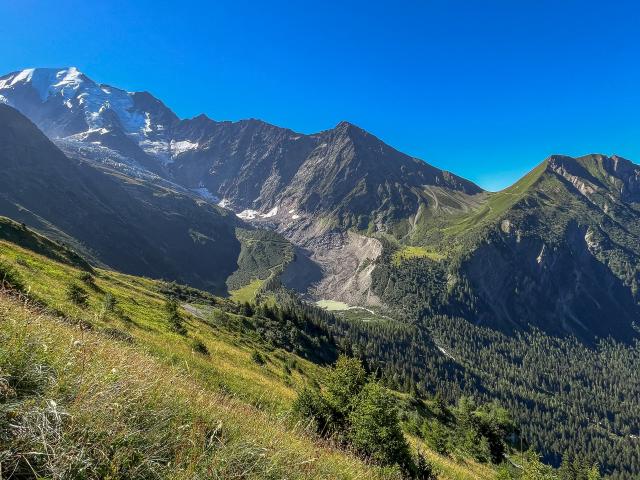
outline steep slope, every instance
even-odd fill
[[[187,120],[180,120],[158,100],[147,93],[134,93],[98,84],[73,67],[61,69],[29,69],[0,77],[0,100],[18,109],[31,119],[69,155],[101,162],[126,169],[126,173],[144,174],[146,170],[200,193],[209,200],[219,201],[249,219],[266,218],[284,227],[320,216],[333,225],[343,228],[386,228],[402,219],[417,215],[420,206],[439,203],[433,189],[457,192],[463,196],[444,208],[466,208],[465,197],[479,194],[482,190],[472,183],[400,153],[366,132],[346,122],[341,123],[333,129],[313,135],[304,135],[255,120],[235,122],[216,122],[203,115]]]
[[[342,122],[332,129],[311,135],[304,135],[254,119],[235,122],[216,122],[203,115],[182,121],[151,94],[128,92],[95,82],[74,67],[59,69],[29,69],[0,77],[0,101],[15,107],[29,117],[70,157],[104,165],[136,179],[173,190],[195,193],[205,200],[233,210],[242,219],[275,229],[298,246],[298,254],[289,271],[289,278],[303,278],[299,291],[322,297],[326,296],[359,304],[379,303],[370,290],[370,262],[378,257],[369,254],[344,262],[345,251],[358,251],[358,245],[367,244],[369,252],[381,251],[379,241],[362,236],[383,230],[405,235],[417,222],[471,210],[486,195],[476,185],[395,150],[374,136],[347,122]],[[346,234],[350,228],[360,232]]]
[[[73,246],[95,262],[108,265],[126,272],[183,281],[211,290],[224,291],[226,278],[235,270],[240,245],[235,235],[236,220],[233,216],[205,202],[198,202],[191,197],[128,178],[109,170],[99,170],[88,164],[69,159],[48,140],[29,120],[8,106],[0,105],[0,164],[4,173],[0,178],[0,214],[8,215]]]
[[[92,271],[91,265],[83,258],[74,251],[62,244],[56,242],[34,231],[29,229],[26,225],[18,223],[6,217],[0,217],[0,239],[11,242],[59,262],[68,264],[89,272]]]
[[[438,224],[423,225],[414,232],[412,241],[424,245],[427,250],[440,252],[444,260],[431,261],[431,272],[442,272],[438,278],[446,278],[446,290],[433,284],[424,287],[432,292],[428,298],[437,297],[445,312],[460,314],[475,322],[510,330],[532,325],[554,334],[572,333],[584,338],[612,335],[624,340],[636,336],[632,325],[640,316],[638,286],[640,279],[640,207],[639,198],[640,167],[619,157],[590,155],[576,159],[564,156],[552,156],[509,189],[490,195],[481,207],[467,214],[443,220]]]
[[[63,478],[81,474],[88,478],[139,479],[242,478],[260,480],[279,478],[300,479],[359,479],[406,480],[397,467],[382,468],[333,442],[323,440],[291,419],[291,404],[302,387],[323,381],[330,369],[309,360],[331,361],[333,341],[307,317],[265,318],[267,310],[255,305],[251,309],[197,290],[97,268],[90,274],[0,238],[0,263],[9,267],[38,299],[37,306],[13,291],[0,290],[0,437],[3,441],[3,471],[20,478],[42,477]],[[493,479],[496,467],[485,459],[480,464],[462,450],[463,463],[432,451],[414,432],[411,439],[413,454],[420,450],[438,469],[442,480]],[[418,402],[393,391],[393,406],[415,419],[434,415],[433,402]],[[176,311],[185,329],[182,335],[172,330],[166,306],[170,297],[181,302]],[[73,284],[84,293],[82,303],[72,301],[66,293]]]

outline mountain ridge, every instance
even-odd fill
[[[202,114],[191,119],[180,119],[162,102],[147,92],[129,92],[95,82],[74,67],[57,71],[51,69],[41,72],[37,69],[25,70],[0,77],[0,94],[5,101],[27,114],[50,137],[64,137],[68,142],[62,147],[72,156],[90,144],[98,144],[147,169],[166,178],[175,178],[188,188],[194,189],[206,187],[227,206],[235,207],[237,213],[246,209],[268,212],[275,206],[277,191],[289,185],[289,194],[307,184],[299,176],[294,187],[281,180],[293,178],[296,168],[305,164],[308,155],[324,141],[344,136],[363,139],[357,146],[368,149],[393,151],[392,157],[403,165],[394,165],[396,173],[406,167],[426,185],[438,185],[472,194],[482,191],[477,185],[388,147],[376,137],[348,122],[342,121],[332,128],[308,136],[255,119],[241,120],[237,122],[218,122]],[[255,176],[234,183],[231,177],[250,167],[256,170],[256,157],[269,158],[278,165],[278,153],[274,149],[285,150],[280,159],[281,168],[263,182],[258,196],[246,195],[247,190],[255,190],[259,182]],[[212,152],[205,149],[215,140],[220,144],[221,137],[241,135],[241,131],[251,135],[238,145],[228,145],[225,151]],[[49,79],[50,85],[46,88],[39,86],[41,105],[28,92],[36,76]],[[211,168],[219,174],[221,166],[228,169],[228,178],[223,182],[209,178],[205,172]],[[367,198],[384,211],[386,195]],[[235,169],[231,164],[243,150],[246,158]],[[382,212],[382,223],[396,220],[392,212]],[[407,196],[407,192],[396,192],[393,185],[388,185],[389,195]],[[357,185],[352,182],[343,187],[358,196]],[[303,207],[315,208],[314,199],[306,198]],[[338,222],[355,222],[359,219],[342,219],[343,212],[337,214]],[[415,198],[407,207],[416,212]],[[343,166],[338,166],[336,173],[345,173]],[[75,152],[69,147],[69,142],[75,142]],[[373,213],[362,208],[362,215]],[[404,183],[411,182],[411,178],[403,178]],[[293,195],[290,204],[298,199]]]
[[[550,247],[562,245],[567,258],[586,264],[571,264],[570,270],[600,268],[591,262],[592,257],[612,272],[610,289],[630,288],[634,299],[638,274],[631,268],[640,253],[633,245],[640,237],[632,225],[639,214],[635,204],[640,196],[638,167],[621,157],[592,154],[576,158],[560,155],[552,155],[513,185],[499,192],[486,192],[473,183],[396,150],[373,135],[345,120],[334,127],[308,136],[255,119],[219,123],[203,114],[183,121],[149,93],[130,93],[113,87],[99,86],[76,68],[55,72],[56,82],[47,87],[45,104],[22,103],[25,110],[42,108],[42,127],[79,124],[72,119],[82,115],[90,128],[85,132],[77,132],[57,142],[70,156],[101,163],[103,149],[119,154],[107,165],[127,165],[125,172],[148,172],[202,197],[205,201],[227,207],[244,220],[280,232],[301,250],[287,270],[288,278],[305,278],[305,291],[359,304],[380,304],[380,297],[389,298],[372,279],[386,258],[379,235],[389,235],[400,245],[419,245],[443,258],[450,278],[472,285],[473,292],[460,313],[495,324],[524,326],[528,323],[527,305],[497,307],[500,294],[490,291],[500,285],[512,292],[525,287],[513,285],[509,271],[530,272],[518,281],[537,286],[533,291],[559,295],[557,316],[563,316],[563,302],[578,308],[576,292],[546,292],[542,274],[525,262],[550,255]],[[469,259],[497,254],[492,247],[511,244],[521,250],[527,237],[531,252],[505,248],[494,261],[509,267],[501,280],[488,285]],[[28,89],[36,71],[0,77],[0,93],[6,101],[21,103],[20,89]],[[588,295],[597,295],[594,280],[589,280]],[[484,314],[467,307],[484,303]],[[458,269],[459,264],[471,269],[465,273]],[[631,221],[632,227],[621,228],[622,223]],[[631,306],[625,292],[624,305]],[[620,279],[625,287],[613,286]],[[311,258],[310,265],[301,255]]]

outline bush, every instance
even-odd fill
[[[433,450],[442,455],[447,455],[449,452],[449,433],[446,427],[436,420],[434,420],[424,424],[422,431],[422,435],[427,443]]]
[[[70,284],[67,288],[67,298],[73,303],[79,306],[83,307],[87,305],[88,299],[88,294],[80,285],[73,283],[75,284]]]
[[[256,350],[253,350],[251,354],[251,360],[255,363],[259,365],[264,365],[266,362],[264,358],[261,353]]]
[[[192,349],[193,351],[202,355],[208,356],[211,354],[210,353],[207,347],[201,340],[197,339],[194,339],[192,343]]]
[[[426,459],[423,454],[419,453],[415,468],[415,475],[414,475],[417,480],[437,480],[438,476],[435,467],[428,461]]]
[[[116,308],[117,304],[117,301],[114,295],[108,292],[107,292],[104,298],[103,305],[104,310],[107,312],[114,312]]]
[[[167,298],[165,305],[165,309],[167,313],[167,320],[169,324],[171,330],[181,335],[186,335],[187,331],[183,323],[183,320],[179,313],[178,308],[178,303],[175,299]]]
[[[340,431],[345,431],[347,427],[349,413],[353,410],[355,400],[367,381],[367,376],[360,360],[341,355],[327,377],[324,387],[324,398],[331,414],[327,421],[327,426],[329,430]]]
[[[372,381],[365,385],[355,402],[355,406],[349,416],[350,429],[348,435],[352,445],[363,455],[381,465],[392,465],[397,463],[405,469],[411,468],[411,459],[408,446],[400,426],[395,399],[381,385]]]
[[[381,385],[374,381],[367,382],[367,375],[359,360],[341,356],[334,367],[329,371],[322,389],[308,387],[300,391],[293,405],[293,412],[300,417],[313,420],[318,433],[326,436],[331,435],[351,444],[360,454],[378,464],[386,466],[397,464],[411,477],[417,478],[417,466],[412,459],[399,422],[395,399]]]
[[[25,291],[25,285],[20,274],[10,263],[0,260],[0,287],[5,288],[21,291]]]
[[[311,420],[319,433],[323,433],[322,428],[327,423],[326,420],[330,413],[329,413],[327,405],[324,401],[319,390],[311,387],[304,387],[299,393],[292,406],[293,414],[300,418]]]
[[[79,276],[80,281],[90,286],[94,286],[95,279],[94,278],[92,274],[88,272],[81,272]]]

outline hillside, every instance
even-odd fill
[[[230,330],[240,343],[246,334],[323,366],[318,377],[306,378],[321,391],[339,352],[355,356],[408,406],[402,413],[404,431],[419,445],[428,439],[434,394],[456,404],[454,418],[464,416],[464,398],[470,395],[485,403],[499,398],[518,422],[522,439],[555,465],[575,456],[590,464],[597,462],[613,480],[637,477],[638,401],[638,319],[640,315],[640,166],[617,156],[550,157],[515,184],[498,193],[485,192],[472,183],[398,151],[348,121],[320,133],[305,135],[255,119],[220,123],[203,115],[182,121],[149,93],[133,93],[97,83],[75,69],[27,69],[0,78],[0,99],[28,116],[44,133],[9,106],[0,106],[0,161],[5,173],[0,179],[0,212],[56,240],[52,243],[9,221],[6,238],[61,262],[82,267],[72,250],[79,252],[99,272],[106,268],[183,283],[191,287],[147,284],[185,302],[180,314],[192,321]],[[486,452],[469,453],[482,436],[461,441],[458,419],[450,424],[442,417],[447,443],[456,446],[446,461],[457,455],[486,461]],[[336,415],[343,430],[349,430],[347,415],[325,398],[316,415],[332,428]],[[281,414],[297,394],[290,390],[286,402],[279,398],[272,407]],[[204,295],[191,286],[230,296],[225,300]],[[70,300],[59,286],[56,302],[64,307]],[[247,395],[242,378],[235,378],[238,396]],[[487,413],[479,406],[470,417],[477,421]],[[15,258],[22,276],[36,278]],[[314,307],[307,301],[336,310],[332,315]],[[427,415],[415,413],[424,399]],[[169,358],[173,347],[165,346],[162,354]]]
[[[0,217],[0,239],[22,246],[32,251],[40,254],[59,262],[68,264],[83,270],[91,272],[93,270],[91,266],[85,259],[69,248],[29,229],[26,225],[18,223],[6,217]]]
[[[302,386],[325,381],[327,358],[315,364],[303,357],[315,358],[317,352],[331,352],[328,344],[315,351],[311,345],[282,343],[268,332],[277,333],[280,327],[267,325],[257,314],[247,314],[241,305],[196,290],[100,269],[88,273],[66,263],[58,263],[45,248],[37,253],[0,239],[0,265],[10,280],[29,293],[30,302],[5,285],[0,296],[0,437],[4,440],[3,467],[18,469],[13,473],[27,478],[34,472],[54,478],[66,478],[73,472],[88,478],[201,478],[311,478],[400,478],[398,469],[373,467],[334,443],[321,439],[290,418],[290,406]],[[411,440],[440,472],[440,479],[493,479],[495,468],[468,458],[456,460],[432,451],[418,436]],[[168,308],[168,294],[182,303],[177,312],[184,332],[173,330]],[[399,401],[398,406],[413,417],[437,410],[430,401],[421,411]],[[320,331],[302,323],[298,334],[322,342]],[[44,422],[36,433],[33,426],[40,418]],[[42,448],[50,452],[45,458],[37,454]]]
[[[98,169],[86,163],[69,159],[28,120],[14,109],[0,104],[0,162],[3,172],[0,182],[0,213],[16,219],[81,252],[96,265],[108,265],[126,272],[185,282],[214,291],[226,291],[225,280],[237,267],[236,260],[240,252],[240,243],[234,234],[238,220],[221,209],[178,192],[124,176],[112,170]]]
[[[555,335],[573,334],[585,340],[609,336],[628,341],[636,335],[632,325],[640,314],[638,291],[640,256],[640,205],[637,192],[640,167],[622,158],[593,155],[576,159],[557,156],[548,159],[513,186],[488,196],[478,207],[462,215],[455,215],[420,224],[402,242],[431,253],[431,277],[448,277],[448,282],[427,283],[422,295],[429,298],[434,312],[461,315],[476,323],[511,331],[533,326]],[[403,264],[408,270],[417,260],[392,264],[380,268],[378,286],[384,285],[384,275],[402,276]],[[388,300],[401,293],[388,290],[380,294]],[[404,248],[390,246],[399,252]]]

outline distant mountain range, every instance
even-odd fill
[[[181,279],[199,286],[220,287],[235,268],[239,246],[232,230],[244,221],[280,232],[296,246],[296,253],[283,271],[281,282],[307,296],[401,309],[413,319],[435,314],[455,314],[477,323],[511,331],[532,325],[557,334],[573,333],[584,338],[611,335],[630,339],[634,334],[632,323],[640,317],[640,167],[618,156],[593,155],[577,159],[553,155],[512,187],[496,193],[486,192],[471,182],[395,150],[372,135],[346,121],[318,134],[304,135],[257,120],[218,122],[203,115],[183,120],[148,92],[130,92],[95,82],[75,68],[25,70],[0,77],[0,101],[23,113],[56,144],[63,154],[8,108],[2,109],[3,159],[4,178],[2,214],[25,220],[39,229],[58,229],[99,260],[126,271]],[[6,137],[7,124],[20,131]],[[221,208],[233,210],[236,216],[225,214]]]
[[[343,227],[366,227],[370,224],[385,223],[415,214],[420,204],[431,204],[435,195],[429,189],[444,189],[474,196],[483,190],[469,181],[430,166],[424,162],[400,153],[356,126],[343,121],[333,129],[311,135],[303,135],[256,120],[233,122],[216,122],[203,115],[182,121],[159,100],[145,92],[129,92],[113,87],[96,83],[75,68],[62,69],[30,69],[0,77],[0,100],[20,110],[68,154],[114,164],[122,163],[137,169],[146,169],[227,206],[249,217],[263,215],[293,222],[303,216],[316,215],[332,216]]]

